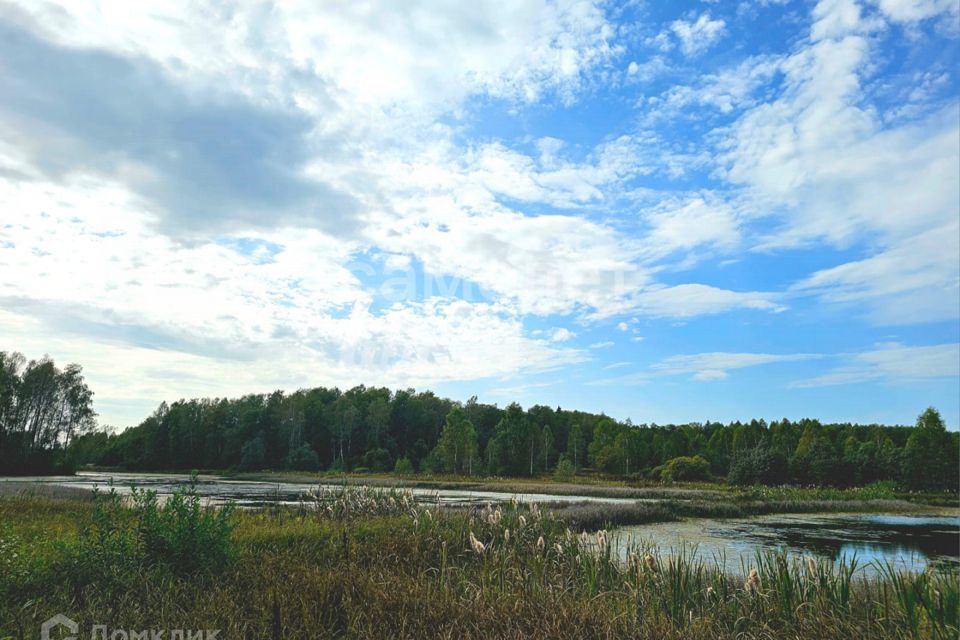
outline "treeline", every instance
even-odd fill
[[[615,477],[690,480],[728,477],[730,482],[849,486],[889,480],[914,489],[957,489],[960,436],[947,431],[937,411],[928,408],[913,427],[821,423],[813,419],[721,423],[713,422],[660,426],[616,421],[606,416],[539,405],[525,410],[513,403],[504,409],[475,400],[459,403],[425,392],[359,386],[346,391],[324,388],[245,396],[238,399],[201,399],[164,403],[139,425],[116,435],[100,431],[73,439],[68,450],[73,462],[140,470],[236,469],[241,470],[280,469],[351,471],[442,472],[473,475],[535,476],[550,472],[566,476],[583,467]]]
[[[45,473],[70,470],[65,450],[76,436],[95,428],[95,414],[92,407],[93,392],[86,386],[80,365],[71,364],[61,371],[49,357],[28,361],[21,353],[0,351],[0,474]]]

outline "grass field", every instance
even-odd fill
[[[422,510],[403,491],[325,489],[303,507],[253,511],[207,510],[188,492],[162,504],[142,493],[127,501],[107,494],[94,500],[77,495],[7,494],[0,499],[0,638],[36,638],[40,623],[56,613],[67,614],[87,629],[102,623],[113,629],[220,629],[220,638],[392,637],[407,638],[622,638],[832,637],[855,638],[956,637],[960,587],[956,571],[901,574],[887,568],[873,578],[843,566],[763,554],[734,576],[687,557],[666,558],[637,547],[626,564],[616,559],[606,534],[581,532],[572,517],[522,505],[455,511]]]

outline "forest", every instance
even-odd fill
[[[27,363],[21,354],[0,352],[0,458],[4,473],[41,472],[54,463],[63,468],[91,465],[137,470],[275,470],[415,473],[528,477],[552,474],[562,480],[584,471],[616,478],[673,482],[724,479],[736,484],[787,484],[848,487],[886,481],[911,490],[956,489],[960,476],[960,433],[947,431],[939,413],[931,407],[922,413],[913,427],[822,423],[814,419],[720,423],[711,421],[678,425],[636,424],[599,414],[539,405],[524,409],[515,402],[504,408],[470,399],[463,404],[428,392],[359,386],[345,391],[323,387],[228,398],[179,400],[161,405],[138,425],[118,433],[93,425],[92,394],[83,381],[80,367],[71,363],[62,372],[47,358]]]

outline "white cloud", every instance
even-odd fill
[[[698,284],[685,284],[673,286],[658,285],[644,290],[630,298],[630,307],[640,313],[655,317],[668,317],[683,318],[701,315],[721,313],[737,309],[747,309],[780,312],[787,308],[774,300],[778,297],[774,294],[759,292],[739,292]]]
[[[671,25],[670,29],[680,41],[683,52],[687,55],[696,55],[710,48],[725,34],[726,23],[721,19],[711,20],[709,13],[703,13],[694,21],[675,20]]]
[[[738,203],[743,218],[773,214],[783,224],[757,241],[754,249],[762,251],[807,247],[824,242],[842,249],[863,241],[871,253],[866,258],[815,273],[797,284],[795,290],[816,292],[826,301],[862,302],[868,315],[882,324],[956,318],[958,305],[956,212],[960,209],[960,116],[955,102],[897,126],[885,126],[877,108],[865,101],[864,83],[872,57],[872,42],[866,35],[879,28],[874,20],[864,18],[858,6],[845,1],[824,2],[816,6],[810,41],[778,65],[785,77],[776,99],[747,109],[724,133],[722,162],[726,179],[743,187],[743,197]]]
[[[887,18],[897,23],[914,23],[944,14],[956,18],[960,5],[954,0],[872,0]]]
[[[954,222],[907,238],[867,258],[818,271],[793,286],[795,292],[818,295],[823,302],[843,305],[845,309],[855,314],[865,315],[877,324],[908,324],[952,320],[960,316],[960,223]]]
[[[755,353],[712,352],[687,355],[679,355],[670,357],[652,366],[654,372],[665,375],[674,375],[693,374],[693,380],[704,381],[725,379],[729,370],[777,363],[809,360],[824,357],[817,354],[777,354]]]
[[[591,349],[603,349],[611,347],[615,344],[613,341],[601,341],[603,342],[598,342],[590,344],[589,347]]]
[[[551,341],[556,342],[565,342],[575,337],[577,334],[563,327],[561,327],[553,330],[550,335]]]
[[[596,380],[588,384],[601,386],[646,384],[658,376],[690,375],[693,381],[713,381],[727,379],[729,370],[779,363],[803,361],[825,357],[818,354],[775,354],[753,353],[711,352],[695,354],[671,356],[651,366],[649,370],[637,372],[616,377]]]
[[[58,360],[83,363],[98,394],[98,406],[109,423],[131,418],[102,408],[152,398],[154,402],[184,395],[236,395],[275,386],[290,389],[308,385],[384,384],[394,386],[429,385],[448,380],[469,380],[551,368],[584,359],[580,352],[526,336],[521,319],[509,305],[434,297],[419,302],[402,300],[380,311],[372,311],[373,296],[345,266],[353,248],[314,231],[276,232],[184,247],[150,231],[148,216],[134,214],[137,205],[121,187],[81,182],[65,189],[35,182],[14,185],[0,179],[0,201],[21,215],[0,228],[0,298],[4,311],[0,333],[11,341],[7,346],[35,356],[48,352]]]
[[[693,377],[694,380],[701,381],[710,381],[723,380],[729,377],[728,372],[721,370],[704,370],[696,373]]]
[[[940,378],[955,378],[960,375],[960,344],[944,344],[928,346],[907,346],[896,343],[877,344],[875,349],[851,355],[848,363],[820,376],[795,382],[792,387],[814,387],[880,381],[891,383],[920,382]]]
[[[676,251],[686,251],[705,246],[710,249],[731,250],[737,245],[740,239],[739,224],[736,211],[729,204],[709,195],[698,194],[682,200],[667,199],[641,216],[650,228],[643,239],[644,255],[652,259],[662,258]]]

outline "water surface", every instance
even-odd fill
[[[730,520],[703,519],[625,527],[617,530],[618,549],[624,557],[632,545],[649,545],[668,555],[682,548],[708,562],[716,561],[730,570],[738,570],[743,566],[751,566],[757,551],[783,550],[792,555],[805,555],[835,562],[855,560],[866,572],[876,572],[876,563],[891,563],[899,569],[921,571],[931,564],[960,568],[960,516],[954,512],[922,515],[859,514],[782,514]]]
[[[216,476],[201,476],[197,478],[196,492],[210,504],[222,504],[229,501],[241,507],[250,508],[274,504],[297,505],[308,493],[318,487],[318,483],[274,482],[224,479]],[[27,482],[80,488],[105,490],[113,486],[118,492],[129,493],[132,487],[154,490],[161,497],[170,495],[177,489],[187,486],[191,479],[189,475],[129,473],[81,472],[74,476],[0,478],[0,482]],[[569,502],[634,503],[637,499],[567,495],[444,489],[410,488],[404,490],[412,493],[419,503],[428,504],[462,505],[491,502],[500,503],[515,499],[528,503]],[[330,487],[341,486],[336,481],[325,480],[322,485]],[[352,489],[360,486],[351,484]]]

